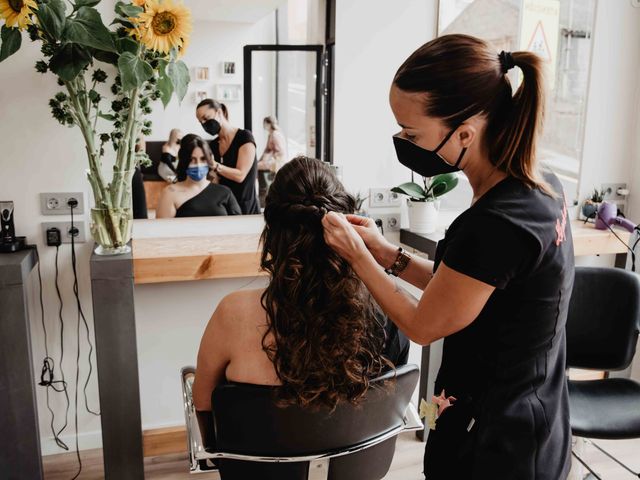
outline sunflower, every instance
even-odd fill
[[[29,16],[37,9],[37,3],[33,0],[0,0],[0,16],[5,20],[7,27],[17,27],[22,30],[23,29],[32,22]]]
[[[167,54],[175,47],[182,52],[188,43],[189,35],[192,29],[191,16],[190,10],[181,3],[175,5],[172,0],[147,0],[145,4],[145,11],[133,20],[137,24],[135,35],[147,48],[156,51]]]
[[[132,4],[133,4],[140,7],[144,7],[146,3],[147,0],[132,0]]]

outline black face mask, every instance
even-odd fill
[[[202,123],[204,130],[208,133],[213,136],[218,135],[221,128],[220,124],[217,120],[213,119],[209,119]]]
[[[457,127],[450,131],[440,144],[433,151],[425,149],[408,140],[397,135],[393,136],[393,140],[397,156],[400,163],[423,177],[431,177],[435,175],[455,172],[460,170],[459,165],[467,149],[463,148],[455,164],[451,165],[441,156],[437,153],[446,143],[457,129]]]

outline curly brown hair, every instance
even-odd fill
[[[369,381],[394,364],[382,356],[385,340],[384,318],[364,285],[348,264],[325,244],[321,220],[326,211],[353,213],[356,200],[346,191],[329,166],[321,161],[301,156],[293,159],[279,170],[267,194],[264,213],[265,226],[261,239],[263,247],[260,266],[270,274],[270,281],[260,300],[267,314],[268,328],[261,345],[273,363],[281,384],[278,401],[282,405],[323,406],[333,409],[341,401],[357,403],[369,387]]]

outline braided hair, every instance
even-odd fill
[[[297,404],[303,406],[323,406],[333,409],[341,401],[357,402],[369,387],[369,381],[392,364],[381,355],[385,339],[384,326],[377,306],[363,284],[346,262],[325,244],[321,220],[328,211],[354,213],[355,199],[344,188],[333,172],[324,162],[302,156],[293,159],[279,170],[267,194],[264,213],[265,227],[262,236],[261,267],[269,273],[270,281],[261,298],[261,303],[267,314],[268,328],[262,340],[262,347],[273,363],[282,385],[279,395],[280,405]]]

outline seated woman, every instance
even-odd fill
[[[225,297],[214,312],[201,340],[193,389],[193,403],[202,418],[211,410],[211,395],[216,385],[229,381],[265,385],[280,385],[281,403],[332,409],[339,402],[356,402],[368,389],[370,380],[396,364],[406,364],[409,341],[383,316],[362,282],[356,276],[348,264],[325,244],[320,218],[328,211],[354,213],[355,199],[347,193],[331,169],[320,160],[298,157],[284,165],[277,174],[266,198],[264,216],[266,225],[262,234],[261,267],[269,273],[270,279],[266,289],[237,291]]]
[[[156,218],[238,215],[242,213],[237,201],[229,188],[225,186],[211,183],[207,178],[212,160],[212,155],[209,145],[197,135],[190,134],[183,137],[178,155],[177,176],[177,183],[167,186],[163,191],[156,212]]]

